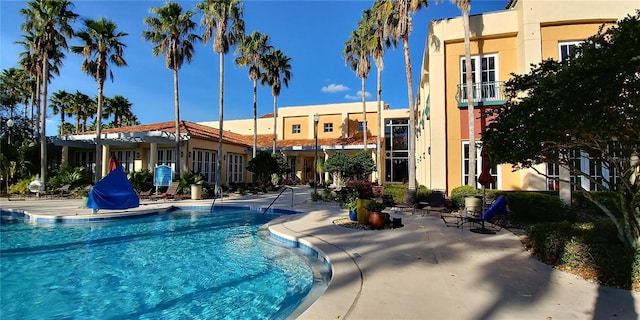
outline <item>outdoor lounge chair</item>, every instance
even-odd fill
[[[422,212],[422,215],[427,214],[434,212],[447,213],[451,210],[447,207],[444,192],[437,190],[433,190],[431,193],[429,203],[421,208]]]
[[[140,200],[147,199],[151,199],[153,190],[153,187],[151,186],[145,186],[144,190],[139,192],[138,195],[138,196]]]
[[[151,198],[152,200],[165,199],[171,199],[175,198],[177,189],[179,185],[179,182],[175,181],[170,184],[170,185],[165,192],[162,193],[157,195],[152,195]]]
[[[66,184],[55,190],[53,196],[61,198],[64,197],[68,197],[70,194],[70,189],[71,185],[70,184]]]

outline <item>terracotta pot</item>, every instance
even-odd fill
[[[358,223],[367,225],[369,222],[369,212],[366,208],[367,204],[368,204],[374,201],[375,200],[369,199],[357,199],[357,217]]]
[[[386,222],[386,218],[384,213],[380,212],[370,212],[369,218],[369,222],[370,226],[374,229],[380,229],[384,228]]]

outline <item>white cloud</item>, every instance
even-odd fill
[[[345,99],[352,100],[361,100],[362,98],[362,90],[358,91],[356,95],[351,95],[349,94],[345,95]],[[365,98],[369,98],[371,97],[371,93],[369,92],[365,92]]]
[[[324,92],[329,93],[333,93],[345,91],[349,90],[350,89],[346,86],[341,84],[330,84],[327,86],[322,87],[321,91]]]

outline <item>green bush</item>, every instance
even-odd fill
[[[429,202],[430,200],[431,194],[431,190],[429,189],[425,186],[419,185],[416,191],[416,202]]]
[[[32,177],[27,177],[22,179],[15,184],[9,186],[8,194],[21,194],[23,195],[28,193],[29,191],[29,183],[35,179]]]
[[[638,267],[640,260],[640,250],[636,250],[626,247],[619,241],[615,227],[611,222],[607,220],[587,223],[579,223],[563,222],[535,224],[527,229],[530,243],[537,255],[543,262],[562,267],[568,270],[578,271],[583,275],[590,275],[603,284],[628,289],[640,284],[640,275]]]
[[[384,185],[384,195],[389,195],[393,197],[394,202],[398,203],[402,203],[404,193],[407,188],[407,186],[399,183],[388,183]]]
[[[460,186],[455,188],[451,190],[450,198],[452,202],[452,206],[456,208],[459,208],[464,206],[464,197],[468,195],[480,195],[481,193],[473,187],[471,186]]]
[[[594,199],[603,204],[608,208],[611,209],[617,208],[615,201],[615,194],[611,192],[603,192],[585,191],[581,190],[579,191],[574,191],[572,194],[572,205],[571,207],[577,210],[582,210],[594,215],[604,215],[603,211],[586,197],[585,194],[589,192]],[[617,217],[621,217],[623,215],[617,211],[613,211],[613,214],[617,216]]]
[[[537,192],[506,192],[509,210],[512,215],[513,220],[531,223],[542,222],[575,221],[575,213],[559,197]]]

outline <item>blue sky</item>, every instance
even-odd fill
[[[342,54],[344,44],[365,9],[371,7],[373,1],[357,0],[314,1],[302,0],[250,0],[244,2],[244,19],[247,33],[258,31],[270,36],[270,43],[292,59],[292,77],[288,89],[284,86],[278,99],[278,107],[360,101],[361,81],[345,63]],[[152,44],[143,40],[141,34],[145,27],[142,19],[151,15],[148,8],[162,6],[166,1],[138,0],[86,1],[75,1],[73,10],[83,18],[97,19],[103,17],[116,22],[118,30],[130,34],[122,39],[126,46],[124,56],[129,66],[112,68],[114,82],[106,81],[104,91],[105,96],[123,95],[133,104],[132,109],[142,124],[174,120],[173,72],[166,68],[163,56],[152,57]],[[207,121],[218,120],[219,78],[219,57],[209,44],[196,43],[196,51],[192,63],[183,65],[179,74],[181,119],[191,121]],[[252,118],[252,83],[248,78],[248,69],[236,66],[231,52],[225,58],[225,71],[224,120]],[[461,11],[447,0],[430,2],[428,7],[414,15],[410,43],[414,88],[417,87],[428,25],[431,20],[459,16]],[[0,66],[2,70],[17,66],[18,54],[24,49],[13,43],[21,38],[20,26],[25,19],[17,12],[26,5],[24,1],[1,0],[0,5]],[[387,50],[384,60],[385,67],[382,74],[383,100],[393,108],[404,108],[408,106],[407,87],[403,52],[401,46]],[[91,96],[97,95],[97,83],[79,70],[83,57],[68,52],[59,76],[53,79],[49,87],[50,94],[58,90],[73,92],[78,90]],[[258,86],[258,116],[273,112],[273,99],[270,86]],[[473,0],[471,14],[500,10],[506,6],[508,0]],[[376,71],[373,66],[366,82],[367,100],[376,101]],[[54,134],[60,119],[49,114],[46,134]],[[178,1],[185,10],[193,10],[197,1]],[[78,39],[71,39],[69,45],[81,45]],[[202,16],[198,15],[194,19],[198,24]],[[74,25],[80,29],[80,20]]]

